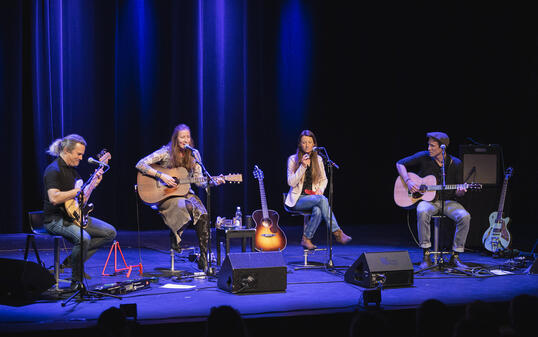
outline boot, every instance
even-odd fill
[[[207,258],[208,250],[209,226],[208,216],[205,214],[200,217],[200,218],[195,227],[199,242],[200,254],[198,261],[198,267],[202,272],[207,272],[208,266],[208,262]]]
[[[336,241],[342,244],[346,244],[350,242],[352,239],[352,237],[348,236],[340,229],[334,232],[333,233],[336,239]]]
[[[433,264],[430,257],[430,250],[428,249],[423,249],[423,261],[420,263],[419,268],[421,270],[429,267],[433,265]]]
[[[460,261],[462,260],[459,259],[459,255],[458,253],[453,251],[449,262],[450,265],[456,268],[464,269],[468,269],[469,267]]]
[[[317,248],[317,246],[312,243],[310,239],[303,235],[302,237],[301,246],[304,246],[302,247],[309,250],[313,250]]]

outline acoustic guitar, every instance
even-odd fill
[[[503,212],[508,182],[514,170],[510,167],[506,170],[503,185],[498,210],[491,213],[489,217],[490,226],[483,235],[482,241],[486,249],[491,252],[496,253],[509,247],[511,240],[511,236],[507,228],[510,219],[509,217],[503,218]]]
[[[434,200],[437,192],[435,192],[443,189],[443,185],[437,185],[435,176],[429,175],[422,178],[414,173],[410,172],[409,171],[408,176],[415,184],[419,186],[419,191],[414,193],[410,192],[407,185],[399,175],[397,178],[394,185],[394,200],[397,205],[401,207],[406,208],[413,206],[417,202],[422,200],[426,201],[430,201]],[[465,183],[463,184],[455,184],[445,185],[445,190],[454,190],[462,187],[468,190],[471,189],[481,189],[483,185],[475,183]]]
[[[172,168],[164,168],[156,164],[152,164],[151,167],[174,178],[177,184],[177,187],[171,187],[167,185],[160,179],[138,172],[137,179],[138,191],[139,195],[143,202],[149,205],[155,205],[166,199],[176,196],[185,196],[189,191],[192,183],[202,183],[208,180],[204,176],[194,177],[190,176],[186,168],[182,167]],[[228,174],[219,176],[228,182],[238,183],[242,182],[242,174]]]
[[[259,181],[260,196],[262,209],[254,211],[252,214],[252,219],[256,222],[255,243],[255,248],[259,251],[280,251],[284,250],[287,244],[287,239],[284,233],[278,225],[279,215],[276,211],[268,209],[267,204],[265,190],[263,181],[264,177],[263,171],[262,171],[255,165],[253,173],[254,177]]]
[[[87,187],[85,191],[85,200],[82,207],[82,214],[79,201],[76,198],[65,201],[64,206],[65,212],[74,224],[80,227],[81,226],[84,228],[88,225],[86,224],[88,214],[94,209],[94,205],[91,203],[88,204],[89,199],[91,194],[97,185],[96,186],[97,180],[96,175],[92,175],[87,183],[86,182]],[[105,149],[102,149],[97,156],[98,161],[108,164],[108,162],[111,158],[111,154]],[[100,169],[103,168],[101,164]],[[83,223],[83,219],[86,220]]]

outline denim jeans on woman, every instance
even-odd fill
[[[71,222],[65,220],[61,218],[44,224],[48,232],[55,235],[59,235],[65,238],[73,244],[72,252],[68,260],[71,266],[73,279],[80,281],[80,258],[82,253],[84,263],[96,252],[98,248],[113,241],[116,236],[116,231],[113,226],[103,221],[93,217],[89,217],[87,226],[83,231],[83,248],[81,251],[80,227]]]
[[[303,234],[307,239],[312,239],[322,219],[326,222],[328,227],[330,223],[330,216],[332,216],[332,227],[331,232],[334,232],[340,229],[334,215],[330,210],[328,199],[323,195],[301,195],[294,206],[290,210],[301,211],[311,211],[311,215]]]

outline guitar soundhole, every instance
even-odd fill
[[[265,227],[272,227],[272,223],[271,219],[263,219],[262,221],[262,225]]]
[[[421,197],[422,195],[422,193],[418,192],[414,192],[413,194],[412,192],[412,197],[417,199]]]

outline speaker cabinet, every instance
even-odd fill
[[[47,269],[36,263],[29,261],[19,260],[0,258],[0,269],[4,275],[0,279],[0,298],[6,299],[29,300],[36,298],[40,294],[54,285],[55,281],[54,277]]]
[[[220,289],[234,293],[272,292],[281,291],[285,291],[287,286],[287,268],[283,256],[281,252],[246,252],[244,253],[230,253],[225,259],[217,276],[218,280],[217,284]]]
[[[413,284],[414,269],[407,251],[395,251],[393,252],[366,252],[361,255],[346,272],[344,278],[346,282],[358,285],[367,288],[372,288],[377,287],[379,283],[384,287],[390,287],[409,286]]]

